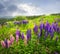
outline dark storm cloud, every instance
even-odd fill
[[[20,10],[17,6],[17,4],[18,4],[22,1],[18,0],[20,1],[14,0],[0,0],[0,16],[6,16],[4,15],[8,16],[11,15],[11,17],[14,12],[26,13],[26,11],[21,9],[20,7]]]

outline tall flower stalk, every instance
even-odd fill
[[[34,33],[37,34],[38,32],[38,26],[36,24],[33,29]]]
[[[11,33],[10,37],[10,41],[12,45],[15,39],[13,35]]]
[[[31,29],[28,29],[26,34],[27,38],[27,40],[30,40],[31,38]]]
[[[27,44],[27,40],[28,42],[27,37],[28,36],[24,36],[24,44],[26,47]]]

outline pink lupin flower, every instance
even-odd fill
[[[18,34],[17,36],[16,34],[16,42],[18,42],[19,38]]]
[[[12,45],[15,39],[13,35],[10,35],[10,42]]]
[[[8,49],[11,45],[11,42],[8,38],[7,42],[8,44]]]
[[[9,48],[11,44],[10,45],[10,40],[8,39],[3,41],[2,39],[1,44],[4,49],[5,48]]]
[[[24,41],[25,47],[27,44],[27,38],[28,37],[24,36]]]
[[[3,40],[1,40],[1,44],[3,48],[6,46]]]

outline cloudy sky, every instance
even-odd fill
[[[0,0],[0,16],[10,16],[23,15],[38,15],[45,14],[56,13],[60,13],[60,0]]]

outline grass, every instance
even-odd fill
[[[29,20],[29,23],[25,25],[21,24],[22,25],[15,25],[14,26],[13,21],[9,21],[8,24],[9,25],[5,25],[1,28],[0,29],[0,40],[3,40],[8,37],[9,38],[11,32],[15,37],[16,28],[19,27],[19,29],[22,33],[23,31],[26,36],[26,33],[27,29],[31,29],[32,31],[32,39],[29,41],[27,46],[25,46],[23,40],[21,39],[19,40],[19,44],[15,43],[17,42],[15,40],[13,46],[12,44],[10,48],[2,48],[1,43],[0,46],[0,54],[54,54],[54,52],[58,52],[60,54],[60,33],[59,36],[56,32],[54,35],[53,41],[52,39],[51,41],[49,35],[45,41],[43,37],[44,37],[44,35],[41,37],[39,42],[38,44],[37,37],[34,33],[33,31],[34,25],[35,24],[37,24],[39,26],[41,22],[41,21],[45,23],[46,23],[47,20],[49,23],[55,22],[53,21],[57,21],[54,19],[58,18],[56,19],[60,18],[60,16],[53,16],[49,15],[51,16],[44,16],[33,19],[27,19],[26,17],[26,20]],[[57,35],[59,38],[58,42],[55,41],[56,37]],[[57,23],[60,25],[60,22]]]

